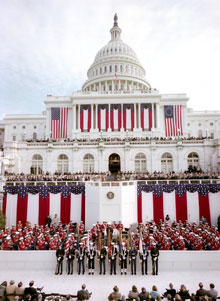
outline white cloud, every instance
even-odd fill
[[[37,0],[12,0],[8,1],[0,0],[0,38],[1,42],[0,53],[0,114],[13,112],[38,113],[44,110],[44,101],[46,94],[61,95],[70,95],[73,90],[78,90],[86,79],[86,73],[99,49],[107,43],[110,39],[109,31],[113,23],[113,16],[116,11],[119,17],[119,25],[122,30],[122,40],[133,48],[146,71],[146,76],[151,84],[163,93],[186,93],[190,97],[189,106],[198,109],[219,109],[219,94],[218,83],[220,64],[220,25],[219,16],[220,2],[216,0],[187,0],[183,1],[173,0],[158,0],[154,1],[140,0],[103,1],[99,0]]]

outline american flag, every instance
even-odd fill
[[[182,118],[182,106],[180,105],[165,105],[164,108],[165,126],[165,131],[166,137],[175,137],[180,135],[181,136],[183,135]]]
[[[68,108],[52,107],[51,110],[51,138],[67,138],[67,128],[68,112]]]

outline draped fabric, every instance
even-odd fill
[[[176,137],[180,135],[181,137],[183,134],[182,115],[183,113],[182,112],[183,110],[182,105],[165,105],[164,107],[164,111],[165,129],[165,133],[166,137]]]
[[[82,221],[85,222],[85,186],[37,186],[23,187],[15,186],[13,187],[5,187],[5,193],[3,201],[3,212],[6,216],[6,226],[10,227],[17,224],[20,220],[24,226],[27,221],[31,222],[32,227],[34,224],[45,225],[46,216],[50,215],[53,218],[56,213],[59,220],[63,223],[68,223],[71,221],[78,222]]]
[[[80,127],[81,131],[90,131],[91,127],[91,105],[80,105]]]
[[[137,205],[138,213],[137,211],[138,222],[154,220],[157,222],[161,219],[162,221],[168,213],[171,219],[171,220],[182,221],[188,220],[190,223],[195,221],[198,223],[202,216],[204,216],[209,224],[217,225],[217,219],[220,214],[220,184],[197,184],[177,185],[167,184],[165,185],[138,185],[138,190]]]
[[[102,105],[98,105],[98,127],[99,131],[103,130],[107,131],[109,126],[109,119],[108,104],[104,104]]]
[[[144,104],[141,104],[141,126],[142,130],[151,130],[152,126],[152,104],[148,103]]]
[[[121,105],[119,104],[111,104],[110,109],[110,126],[112,131],[120,131],[121,127]]]
[[[124,130],[133,130],[134,126],[134,104],[124,104],[123,107],[123,126]]]

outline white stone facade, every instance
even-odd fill
[[[190,164],[198,166],[205,171],[220,171],[220,111],[213,111],[195,112],[187,107],[188,97],[184,94],[160,94],[157,90],[152,88],[145,78],[145,71],[133,50],[121,41],[121,30],[118,26],[117,16],[115,16],[110,42],[98,52],[93,63],[87,73],[88,79],[84,84],[80,92],[75,92],[70,96],[65,97],[48,95],[45,101],[45,111],[40,115],[6,115],[4,119],[0,124],[0,139],[4,145],[4,152],[1,152],[1,174],[5,171],[31,173],[31,168],[37,172],[54,172],[58,170],[72,172],[104,172],[109,171],[109,157],[113,154],[117,154],[120,164],[120,171],[166,171],[173,170],[177,172],[186,170]],[[181,106],[181,121],[182,133],[178,132],[172,139],[166,139],[164,106]],[[51,108],[68,108],[67,129],[66,138],[59,138],[52,140]],[[151,124],[148,128],[143,127],[145,109],[141,110],[145,104],[150,104],[151,112]],[[81,113],[87,112],[86,118],[90,118],[90,126],[82,130],[83,123]],[[121,115],[121,125],[117,119],[117,129],[112,128],[112,121],[116,113]],[[128,116],[133,116],[132,122],[128,120]],[[131,114],[126,117],[124,124],[124,114]],[[84,110],[86,104],[89,109]],[[117,111],[114,105],[118,106]]]

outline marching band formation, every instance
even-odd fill
[[[97,222],[91,229],[86,231],[83,222],[64,224],[58,221],[57,217],[52,220],[48,217],[46,221],[46,226],[34,225],[32,228],[28,221],[24,227],[20,222],[15,226],[0,231],[0,250],[52,250],[56,251],[57,262],[56,269],[56,274],[62,274],[64,259],[66,268],[67,274],[73,274],[74,260],[77,264],[77,274],[84,274],[87,267],[89,275],[93,275],[96,267],[100,274],[106,274],[108,268],[110,274],[116,274],[119,263],[121,274],[127,275],[128,270],[134,275],[137,273],[137,265],[139,261],[141,265],[141,271],[143,275],[148,273],[148,258],[150,252],[152,263],[152,273],[158,275],[158,266],[159,250],[220,250],[220,237],[218,229],[214,226],[210,226],[203,218],[198,225],[195,223],[170,221],[169,218],[165,218],[165,222],[161,221],[158,225],[153,221],[131,225],[129,228],[125,228],[121,222],[117,223]],[[130,264],[130,268],[128,269],[128,264]]]

